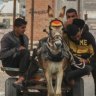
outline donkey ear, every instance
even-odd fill
[[[53,12],[52,8],[48,5],[48,15],[49,17],[53,17]]]
[[[59,17],[60,18],[64,18],[66,6],[64,6],[61,11]]]

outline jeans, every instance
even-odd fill
[[[28,68],[30,60],[30,52],[27,50],[22,50],[18,53],[20,54],[18,54],[14,57],[12,56],[2,60],[2,63],[4,67],[18,68],[19,68],[20,72],[20,74],[18,75],[23,76],[24,75]]]
[[[85,68],[81,69],[74,68],[74,70],[72,69],[67,72],[66,71],[65,78],[66,83],[71,80],[74,79],[75,80],[85,75],[89,75],[92,70],[91,66],[86,65]]]

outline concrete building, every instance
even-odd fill
[[[13,25],[13,6],[14,8],[13,1],[15,0],[5,0],[1,3],[0,8],[0,22],[3,22],[4,19],[6,19],[10,21],[10,25]],[[19,17],[19,12],[20,14],[19,10],[20,12],[19,7],[19,3],[20,2],[16,1],[16,17]]]
[[[43,32],[43,30],[47,25],[48,27],[48,16],[47,11],[48,5],[52,6],[54,10],[54,8],[55,0],[34,0],[34,3],[35,4],[32,4],[32,2],[33,0],[26,0],[26,19],[28,22],[27,30],[26,33],[30,39],[31,41],[32,39],[36,41],[40,39],[41,38],[46,36],[46,33]],[[34,13],[33,12],[33,8],[32,10],[33,7],[31,6],[34,5]]]
[[[48,26],[48,16],[47,11],[48,5],[52,6],[54,10],[55,15],[58,15],[60,11],[61,7],[66,6],[66,10],[67,9],[71,7],[77,9],[78,9],[77,6],[77,2],[78,4],[77,0],[71,1],[71,0],[69,1],[65,0],[26,0],[26,19],[28,22],[27,30],[26,33],[32,42],[33,40],[35,41],[40,40],[38,39],[42,38],[46,36],[46,33],[43,32],[43,29],[47,27],[45,26]],[[34,5],[34,12],[33,12],[32,8],[33,9],[32,5],[33,6]],[[34,3],[33,5],[32,2],[34,1]],[[70,7],[69,5],[70,3]]]
[[[48,26],[48,20],[47,9],[48,5],[52,6],[54,10],[55,15],[58,15],[62,6],[66,6],[66,11],[69,8],[75,8],[79,14],[81,16],[79,17],[85,20],[85,17],[87,14],[88,18],[86,21],[87,24],[87,20],[89,23],[89,21],[91,22],[89,25],[91,24],[93,26],[94,24],[95,28],[94,26],[95,29],[96,27],[96,23],[93,24],[93,21],[96,21],[95,18],[96,13],[96,9],[95,4],[96,6],[96,0],[90,0],[92,1],[88,0],[27,0],[25,1],[26,7],[26,19],[28,22],[27,30],[26,33],[30,39],[32,41],[36,41],[46,36],[46,33],[43,32],[43,29],[47,27],[45,26]],[[31,3],[34,1],[34,4]],[[95,6],[90,5],[92,4]],[[34,9],[34,13],[33,11]],[[64,20],[66,20],[65,18]]]

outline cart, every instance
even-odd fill
[[[20,88],[16,88],[13,86],[13,82],[15,82],[18,78],[18,74],[19,70],[20,69],[16,68],[2,67],[1,70],[6,72],[10,76],[5,82],[5,96],[35,96],[33,95],[38,96],[47,96],[47,88],[46,79],[45,81],[43,70],[39,68],[39,69],[32,78],[31,80],[26,80],[23,82],[23,86],[18,87]],[[84,96],[84,82],[82,78],[81,78],[77,80],[73,89],[69,90],[65,88],[67,87],[63,88],[64,84],[62,84],[62,92],[63,96],[69,96],[71,93],[71,96],[78,96],[76,95],[80,96]]]

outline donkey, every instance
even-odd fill
[[[67,63],[68,65],[69,60],[73,62],[72,60],[74,60],[69,58],[72,57],[69,51],[67,46],[64,42],[63,37],[63,32],[64,28],[63,23],[61,20],[64,18],[65,8],[66,7],[63,7],[58,19],[56,18],[54,18],[53,12],[51,7],[49,5],[48,7],[48,15],[50,19],[49,30],[49,32],[47,32],[48,36],[49,37],[45,39],[41,47],[39,47],[37,52],[38,54],[38,59],[41,66],[43,67],[45,75],[47,82],[48,96],[62,96],[61,87],[64,74],[64,71],[67,67]],[[52,79],[55,75],[56,79],[55,86],[53,86]]]

